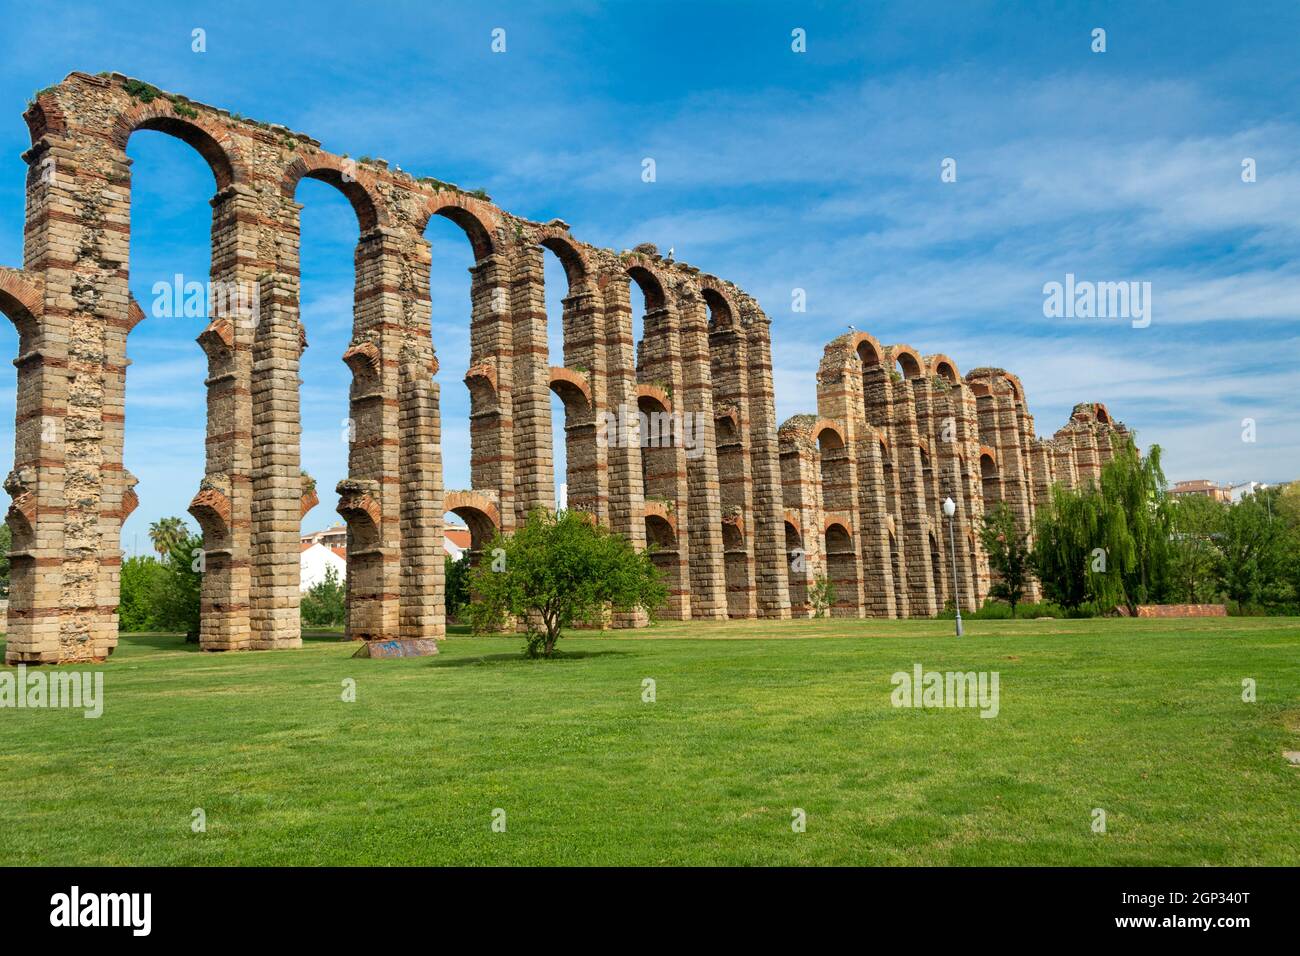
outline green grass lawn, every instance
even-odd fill
[[[959,641],[947,621],[854,621],[662,625],[636,634],[566,636],[556,661],[526,661],[520,638],[452,636],[433,659],[359,660],[333,635],[315,636],[300,651],[204,654],[173,636],[124,636],[105,673],[105,710],[97,721],[70,710],[0,710],[0,864],[1300,864],[1300,772],[1282,754],[1300,748],[1300,619],[1254,619],[971,622]],[[1000,714],[988,720],[972,709],[919,710],[891,707],[891,675],[919,662],[928,670],[999,671]],[[1257,681],[1258,702],[1242,702],[1242,678]],[[1107,811],[1107,833],[1092,832],[1093,808]],[[791,831],[793,808],[807,812],[806,832]],[[642,679],[656,681],[656,703],[642,702]],[[191,832],[193,809],[206,812],[207,832]],[[346,678],[356,680],[357,701],[340,700]],[[496,807],[506,811],[506,832],[491,829]]]

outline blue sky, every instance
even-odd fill
[[[10,119],[0,124],[0,264],[21,265],[26,99],[72,71],[116,70],[205,102],[311,134],[335,152],[384,157],[409,171],[487,190],[504,209],[537,219],[564,218],[582,240],[621,249],[647,240],[756,294],[771,317],[779,418],[815,408],[815,372],[824,343],[853,325],[880,338],[950,355],[962,370],[997,364],[1021,375],[1040,434],[1051,435],[1077,401],[1102,400],[1147,443],[1162,444],[1169,477],[1276,481],[1300,477],[1300,56],[1300,5],[1261,3],[1224,11],[1219,4],[1051,4],[1033,12],[990,4],[604,3],[317,3],[12,4],[0,10],[0,103]],[[126,464],[140,479],[141,506],[124,530],[124,548],[144,548],[148,522],[184,511],[202,473],[204,394],[199,320],[149,319],[130,336]],[[296,197],[303,203],[304,464],[327,493],[344,476],[348,373],[340,360],[350,330],[355,216],[327,185],[305,181]],[[147,305],[155,280],[207,276],[212,175],[190,147],[156,132],[133,136],[132,290]],[[434,339],[442,364],[446,485],[467,486],[468,243],[450,222],[432,223]],[[1042,286],[1070,274],[1092,281],[1151,281],[1154,320],[1141,330],[1122,320],[1045,318]],[[0,466],[12,461],[13,370],[0,394]],[[548,308],[557,319],[564,275],[548,253]],[[326,493],[304,527],[331,523],[333,495]],[[940,182],[940,161],[957,159],[957,182]],[[1090,52],[1092,28],[1107,30],[1107,52]],[[1258,181],[1241,182],[1242,158],[1256,159]],[[16,333],[3,323],[0,348],[16,355]],[[506,53],[491,53],[491,30],[506,29]],[[641,182],[642,158],[656,159],[657,182]],[[791,312],[792,289],[806,289],[807,313]],[[207,53],[191,52],[192,29],[206,30]],[[807,53],[791,51],[792,29],[806,30]],[[1257,422],[1257,441],[1241,441],[1243,418]]]

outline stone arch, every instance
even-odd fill
[[[665,413],[672,413],[672,401],[666,391],[656,385],[650,384],[638,384],[637,389],[638,406],[644,411],[648,409]]]
[[[445,511],[453,513],[465,521],[471,536],[470,555],[472,563],[476,563],[478,555],[500,530],[500,513],[496,503],[488,496],[480,492],[459,490],[450,490],[445,493],[444,504]]]
[[[666,606],[675,616],[679,616],[683,602],[689,596],[677,585],[681,578],[680,569],[684,559],[679,545],[676,521],[661,502],[647,501],[644,516],[646,540],[652,563],[658,568],[669,588]]]
[[[940,353],[928,357],[927,367],[931,375],[938,377],[952,385],[958,385],[961,379],[956,363],[946,355]]]
[[[307,178],[327,183],[340,191],[351,205],[357,217],[361,233],[365,234],[379,226],[389,226],[389,220],[386,206],[374,191],[374,176],[363,166],[322,151],[307,156],[297,155],[283,172],[280,186],[282,195],[287,199],[292,200],[302,179]]]
[[[708,308],[709,314],[708,328],[711,330],[736,327],[738,320],[739,312],[733,297],[720,281],[712,276],[700,276],[699,281],[700,293]]]
[[[665,307],[667,300],[664,283],[656,268],[643,256],[638,255],[626,261],[624,272],[636,285],[641,291],[644,297],[645,311],[648,312]]]
[[[464,378],[464,382],[470,392],[471,404],[471,416],[499,411],[499,400],[496,367],[490,363],[478,363],[468,369]]]
[[[848,343],[851,348],[858,356],[864,368],[881,364],[885,351],[880,342],[873,336],[864,332],[854,332],[850,338]]]
[[[476,262],[497,252],[493,237],[500,227],[500,216],[490,204],[467,194],[451,191],[441,190],[429,197],[415,224],[417,233],[423,235],[434,216],[439,216],[453,222],[463,230],[472,247]]]
[[[823,531],[823,543],[827,569],[827,577],[836,590],[836,597],[831,613],[835,616],[855,616],[858,609],[858,585],[857,576],[858,560],[852,534],[844,516],[832,515],[827,517]]]
[[[537,245],[554,253],[560,261],[565,271],[570,295],[578,292],[585,287],[591,274],[590,266],[585,252],[565,229],[549,225],[541,228],[536,239]]]
[[[34,348],[39,332],[39,316],[43,314],[43,304],[41,291],[38,286],[17,270],[2,268],[0,272],[0,310],[15,326],[20,339],[19,352],[24,353]]]
[[[586,376],[579,371],[558,366],[550,366],[549,387],[564,403],[566,410],[575,416],[570,424],[588,420],[593,408],[591,389]]]
[[[848,445],[843,427],[832,419],[820,418],[812,426],[810,430],[812,440],[818,444],[819,448],[842,448]],[[834,437],[834,444],[823,443],[823,436],[828,434]]]
[[[900,368],[904,378],[909,379],[920,377],[925,374],[926,365],[919,352],[909,346],[901,344],[896,344],[889,347],[887,351],[892,365],[895,364]]]
[[[110,135],[113,143],[125,153],[130,136],[137,130],[152,130],[161,132],[181,140],[195,149],[206,161],[214,176],[218,191],[223,190],[234,184],[247,182],[247,174],[237,146],[229,131],[210,122],[206,116],[185,117],[178,114],[171,100],[161,95],[148,103],[140,103],[117,115]]]

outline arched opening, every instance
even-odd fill
[[[728,606],[729,616],[733,618],[749,618],[752,604],[750,591],[751,587],[748,571],[748,552],[743,531],[737,521],[724,519],[722,529],[725,574],[727,584]]]
[[[940,359],[935,366],[935,373],[941,378],[951,385],[956,385],[960,379],[954,366],[948,360]]]
[[[171,546],[202,532],[205,569],[198,609],[150,608],[134,599],[148,589],[130,587],[126,606],[119,604],[119,629],[206,630],[213,606],[229,599],[230,576],[247,573],[231,570],[227,521],[199,522],[189,508],[208,474],[227,471],[232,443],[209,441],[209,433],[229,432],[227,420],[218,420],[225,408],[218,392],[203,387],[215,369],[197,342],[215,311],[212,267],[213,193],[230,174],[229,160],[194,145],[203,137],[185,132],[186,124],[145,123],[138,128],[155,131],[137,136],[128,131],[122,143],[132,164],[129,287],[142,312],[127,339],[122,428],[123,483],[120,513],[120,541],[124,554],[121,575],[138,580],[175,572],[157,567],[171,564]],[[104,440],[111,447],[111,425],[106,420]]]
[[[343,521],[334,508],[338,483],[350,477],[349,458],[358,433],[348,395],[359,375],[377,374],[370,368],[355,370],[340,360],[352,345],[356,275],[355,260],[358,231],[356,212],[347,197],[330,185],[313,177],[299,183],[294,199],[301,204],[299,223],[299,313],[304,347],[299,360],[299,402],[301,426],[300,469],[306,483],[303,493],[315,492],[304,499],[300,523],[302,540],[321,532],[334,535]]]
[[[856,556],[852,538],[847,528],[836,521],[826,527],[824,544],[827,563],[827,575],[836,590],[835,601],[831,611],[834,616],[855,616],[857,584],[856,575]]]
[[[873,344],[869,341],[865,339],[858,343],[856,347],[856,352],[860,359],[864,369],[879,365],[881,361],[881,356]]]
[[[502,455],[495,379],[490,364],[476,369],[471,350],[471,337],[488,340],[478,347],[492,351],[494,329],[480,327],[490,321],[484,314],[494,306],[505,307],[501,293],[492,303],[492,291],[475,288],[482,283],[476,271],[477,249],[486,242],[480,225],[461,209],[449,206],[431,215],[423,235],[429,243],[430,328],[438,362],[439,404],[444,487],[500,491],[495,471],[481,476],[476,462]]]
[[[682,586],[679,569],[682,560],[675,530],[668,516],[656,511],[656,513],[647,513],[645,520],[646,541],[651,554],[651,560],[663,575],[669,591],[665,610],[674,615],[679,615],[683,602],[688,599],[688,594]]]
[[[897,612],[899,617],[904,616],[904,611],[909,605],[906,595],[906,584],[903,574],[902,558],[897,537],[892,529],[888,534],[891,567]]]
[[[981,453],[979,460],[983,500],[986,513],[991,512],[1001,497],[996,464],[991,454]]]
[[[809,605],[808,582],[810,578],[807,567],[808,559],[799,530],[792,522],[787,520],[784,524],[785,530],[785,549],[790,572],[788,576],[790,604],[795,616],[799,617],[807,613]]]
[[[584,378],[590,376],[594,367],[598,332],[581,296],[585,278],[582,263],[575,248],[564,238],[549,237],[542,240],[543,271],[547,343],[550,367],[568,370]],[[586,511],[603,520],[605,507],[599,486],[599,452],[594,408],[576,403],[552,388],[550,400],[552,445],[551,452],[556,507]]]
[[[905,380],[919,377],[923,374],[921,364],[915,354],[909,350],[895,349],[895,365],[898,371]]]
[[[948,598],[947,594],[944,557],[939,546],[935,532],[931,531],[928,537],[928,541],[931,557],[931,563],[933,583],[936,605],[939,609],[943,609]]]

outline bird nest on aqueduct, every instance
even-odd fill
[[[348,199],[358,219],[354,331],[343,359],[351,369],[349,475],[337,488],[337,509],[348,525],[347,632],[353,639],[428,639],[443,635],[443,514],[454,511],[470,526],[472,559],[495,530],[510,532],[534,507],[555,508],[550,403],[553,391],[564,403],[569,501],[639,546],[649,543],[670,587],[663,615],[674,620],[810,616],[809,592],[819,575],[835,583],[835,616],[926,617],[955,599],[974,609],[989,589],[989,568],[975,529],[989,504],[1005,500],[1025,525],[1056,482],[1071,486],[1096,477],[1124,432],[1101,404],[1082,404],[1050,441],[1038,438],[1017,376],[987,367],[960,375],[954,360],[852,333],[827,344],[818,374],[816,413],[775,421],[769,318],[737,285],[659,256],[652,245],[619,254],[578,241],[563,221],[531,222],[500,210],[481,194],[327,152],[309,137],[172,95],[123,76],[73,73],[30,105],[24,268],[0,270],[0,308],[20,331],[15,466],[6,481],[13,543],[7,662],[103,660],[117,644],[121,525],[136,505],[135,481],[122,459],[128,336],[144,316],[128,292],[131,133],[161,130],[195,147],[214,173],[211,283],[252,292],[253,310],[213,310],[197,341],[208,359],[206,468],[189,508],[205,535],[200,639],[208,651],[298,647],[300,521],[317,496],[300,469],[299,360],[307,341],[299,316],[298,182],[307,177],[335,185]],[[442,488],[438,365],[430,332],[430,247],[422,233],[433,215],[460,225],[473,249],[470,364],[463,379],[471,397],[471,489]],[[566,272],[562,356],[548,356],[542,250],[556,253]],[[610,432],[638,415],[669,430],[667,442]],[[941,502],[955,499],[956,554],[943,545]],[[644,297],[643,338],[633,341],[631,295]]]

